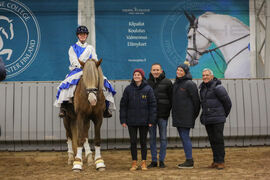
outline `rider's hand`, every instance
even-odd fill
[[[127,127],[127,124],[125,123],[122,124],[123,127]]]

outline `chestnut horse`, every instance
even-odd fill
[[[82,170],[83,161],[82,158],[82,148],[85,147],[85,153],[88,159],[88,163],[91,163],[92,159],[92,153],[89,147],[88,140],[88,131],[90,127],[90,120],[92,120],[94,124],[95,135],[94,139],[95,149],[95,162],[97,170],[105,170],[105,165],[103,159],[101,158],[100,147],[101,140],[100,135],[100,129],[102,124],[103,118],[103,113],[105,109],[105,98],[103,92],[103,83],[104,85],[103,74],[100,66],[102,59],[98,61],[88,59],[83,65],[83,74],[76,88],[74,95],[73,104],[66,104],[67,113],[64,119],[64,125],[66,129],[66,133],[68,140],[72,140],[72,149],[68,151],[69,153],[69,162],[71,161],[70,156],[73,152],[76,154],[75,159],[73,163],[73,170],[78,171]]]

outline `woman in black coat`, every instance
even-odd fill
[[[173,126],[177,128],[178,132],[183,144],[186,160],[184,163],[178,165],[179,168],[193,168],[194,163],[192,156],[192,146],[191,141],[189,135],[191,128],[194,128],[196,118],[199,114],[200,108],[200,103],[197,86],[192,80],[192,77],[189,71],[189,67],[185,64],[178,65],[177,72],[176,71],[177,76],[173,87],[172,110]]]
[[[120,103],[120,122],[123,127],[129,126],[128,127],[130,137],[131,149],[132,160],[133,160],[132,164],[131,171],[137,170],[137,131],[139,130],[141,149],[141,153],[142,159],[141,166],[142,170],[147,170],[146,162],[147,152],[147,139],[148,127],[150,127],[155,123],[156,119],[156,101],[153,90],[147,83],[144,77],[145,73],[142,69],[136,69],[133,73],[133,78],[131,84],[126,87],[123,93]]]

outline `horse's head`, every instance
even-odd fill
[[[98,93],[101,92],[102,92],[104,82],[103,75],[100,65],[102,61],[102,59],[101,59],[98,61],[97,61],[93,59],[90,59],[86,61],[83,68],[83,77],[82,77],[84,84],[86,88],[86,91],[88,95],[88,99],[91,105],[94,106],[96,105],[97,101]]]
[[[1,23],[0,30],[0,32],[4,35],[6,39],[11,39],[9,40],[13,39],[14,35],[13,24],[12,25],[12,20],[11,20],[8,18],[4,16],[0,16],[0,21],[5,23]]]
[[[207,52],[206,48],[207,49],[210,46],[211,42],[211,41],[208,37],[207,33],[204,30],[204,28],[199,26],[199,19],[194,16],[193,14],[191,15],[190,15],[185,11],[184,11],[186,18],[189,20],[190,24],[188,32],[188,42],[186,60],[186,64],[193,66],[199,63],[199,59],[203,54]]]

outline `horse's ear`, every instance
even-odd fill
[[[194,14],[192,12],[192,17],[195,22],[196,18]]]
[[[184,13],[186,17],[190,23],[190,27],[191,26],[193,25],[196,18],[192,13],[192,15],[191,17],[185,9],[184,12]],[[195,19],[194,20],[194,18],[195,18]]]
[[[96,64],[97,67],[99,67],[103,60],[102,57]]]

